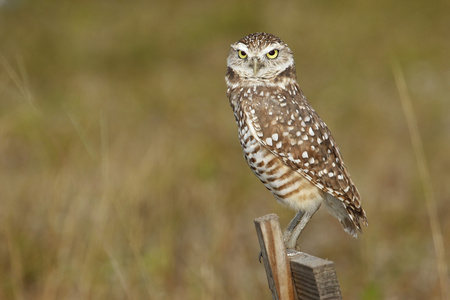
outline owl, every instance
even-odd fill
[[[355,237],[361,230],[361,223],[368,226],[366,215],[361,205],[360,195],[344,163],[339,149],[329,129],[309,103],[297,83],[296,70],[292,51],[279,37],[265,33],[253,33],[232,44],[227,60],[227,71],[226,75],[227,93],[238,127],[239,139],[247,162],[253,172],[274,196],[278,202],[298,212],[283,233],[286,248],[295,249],[299,235],[310,219],[323,203],[331,214],[337,218],[346,232]]]

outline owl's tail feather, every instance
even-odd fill
[[[355,238],[357,238],[358,233],[362,234],[362,230],[360,224],[363,223],[366,227],[368,224],[367,219],[364,211],[361,207],[358,209],[355,207],[346,206],[342,201],[331,195],[327,194],[324,202],[329,212],[339,220],[344,230]]]

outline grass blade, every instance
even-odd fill
[[[433,242],[440,285],[442,299],[449,299],[447,272],[448,268],[445,259],[445,251],[441,229],[439,224],[436,201],[434,196],[430,174],[425,158],[423,146],[412,105],[402,70],[398,63],[393,63],[393,72],[399,96],[406,119],[416,159],[423,188],[428,216],[430,224]]]

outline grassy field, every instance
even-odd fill
[[[238,141],[236,124],[225,93],[224,76],[229,45],[249,33],[264,30],[282,37],[294,51],[299,80],[307,98],[332,130],[354,180],[360,190],[370,225],[357,241],[346,234],[337,221],[321,208],[300,238],[303,251],[335,261],[344,299],[442,299],[435,254],[422,185],[392,69],[397,62],[403,71],[424,144],[425,158],[430,171],[447,258],[450,262],[450,95],[450,1],[249,1],[54,1],[0,0],[0,299],[271,299],[263,267],[258,261],[259,248],[252,219],[273,212],[279,214],[284,227],[295,214],[281,207],[247,167]]]

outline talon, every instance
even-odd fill
[[[263,258],[262,252],[260,252],[259,255],[258,260],[260,264],[262,262],[262,258]]]

